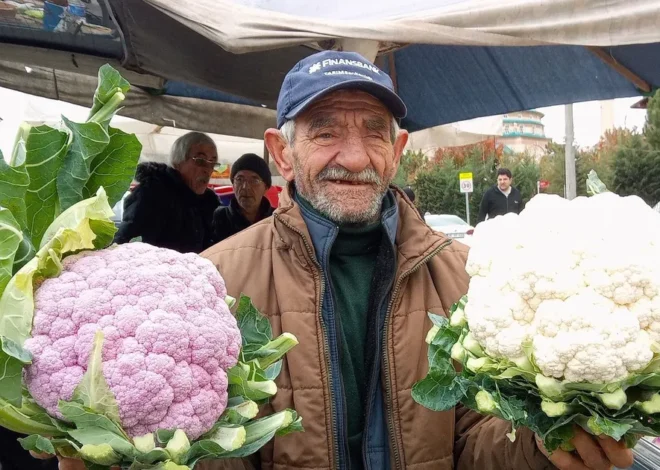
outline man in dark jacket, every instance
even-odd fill
[[[490,188],[485,192],[481,202],[477,223],[483,222],[487,217],[491,218],[513,212],[518,214],[524,209],[524,204],[520,191],[516,188],[512,186],[512,174],[510,170],[506,168],[500,168],[497,172],[497,184]]]
[[[273,208],[264,193],[271,187],[272,181],[270,170],[264,159],[255,154],[249,153],[242,156],[232,165],[230,177],[234,190],[235,197],[231,199],[229,206],[216,209],[213,218],[214,238],[217,243],[247,228],[251,225],[273,214]]]
[[[136,177],[139,186],[125,199],[123,219],[115,238],[116,243],[126,243],[139,236],[143,242],[160,247],[172,249],[183,253],[190,252],[198,253],[213,245],[212,222],[214,210],[220,205],[218,197],[207,187],[218,158],[215,144],[206,134],[191,132],[177,139],[172,148],[169,165],[154,163],[145,163],[138,166]]]
[[[403,191],[409,199],[411,203],[415,203],[416,196],[413,190],[410,186],[406,186],[408,187],[403,188]],[[418,212],[422,218],[423,220],[424,218],[424,214],[422,213],[420,208],[415,204],[416,207]]]

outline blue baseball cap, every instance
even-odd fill
[[[390,76],[359,54],[352,52],[324,51],[312,55],[298,62],[286,76],[281,88],[277,105],[277,127],[281,128],[284,123],[296,117],[316,100],[334,91],[346,89],[355,89],[364,91],[379,99],[392,113],[395,118],[404,118],[407,112],[405,104],[396,93]]]

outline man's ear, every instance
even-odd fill
[[[265,131],[264,140],[266,146],[281,176],[288,182],[294,181],[293,158],[293,154],[292,150],[282,137],[281,133],[278,129],[270,128]]]
[[[409,134],[407,130],[400,130],[394,143],[393,149],[394,149],[393,171],[393,175],[395,175],[397,171],[400,164],[403,153],[409,138]]]

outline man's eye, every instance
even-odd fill
[[[318,137],[324,139],[328,139],[334,137],[333,134],[329,133],[322,133],[318,135]]]
[[[379,139],[382,140],[383,138],[383,136],[379,134],[372,134],[367,136],[369,138]]]

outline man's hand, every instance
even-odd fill
[[[537,446],[559,470],[609,470],[614,467],[625,469],[633,466],[633,450],[626,448],[624,441],[618,442],[608,436],[594,437],[580,428],[576,428],[575,436],[571,442],[575,448],[575,452],[571,453],[558,449],[551,454],[544,448],[541,440],[537,436]]]

